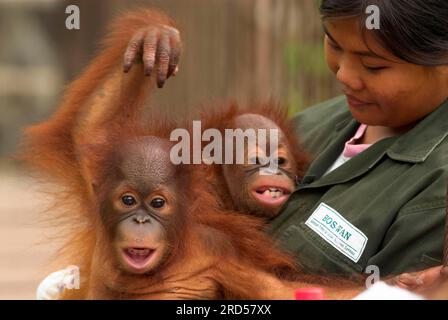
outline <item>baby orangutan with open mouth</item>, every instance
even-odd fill
[[[210,175],[214,181],[215,191],[220,195],[222,206],[267,219],[277,216],[283,206],[298,184],[304,172],[309,156],[301,149],[292,129],[291,122],[287,117],[286,111],[278,106],[261,104],[247,110],[231,105],[225,110],[219,110],[220,115],[206,116],[207,127],[218,127],[223,135],[226,130],[231,129],[236,134],[247,135],[251,129],[254,134],[256,143],[243,143],[239,145],[234,141],[230,141],[234,155],[243,149],[244,159],[243,163],[225,164],[213,168]],[[226,135],[226,143],[231,139],[235,140],[234,136],[230,137]]]

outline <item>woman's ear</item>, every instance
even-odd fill
[[[440,67],[442,68],[442,69],[445,86],[445,89],[448,93],[448,65],[444,65]]]
[[[447,83],[448,81],[448,65],[441,65],[443,66],[439,66],[437,67],[441,73],[442,73],[445,78],[446,76]]]
[[[446,92],[448,92],[448,65],[443,65],[435,67],[436,76],[439,78],[440,82],[442,85],[442,89]]]

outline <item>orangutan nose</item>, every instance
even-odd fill
[[[150,217],[147,215],[138,215],[134,216],[134,221],[140,224],[142,224],[150,221]]]

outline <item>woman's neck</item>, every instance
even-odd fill
[[[357,142],[357,144],[373,144],[383,139],[390,137],[401,135],[407,132],[414,127],[415,124],[397,128],[393,128],[380,126],[368,126],[364,134]]]

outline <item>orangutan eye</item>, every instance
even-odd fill
[[[154,198],[150,203],[151,207],[156,208],[160,208],[164,206],[166,202],[165,201],[164,199],[159,197],[160,198]]]
[[[279,157],[278,159],[277,157],[276,163],[277,161],[277,165],[283,165],[285,164],[287,160],[285,158],[281,157]]]
[[[129,195],[122,196],[122,200],[121,198],[123,204],[127,206],[132,206],[136,204],[137,202],[135,198],[133,196]]]

